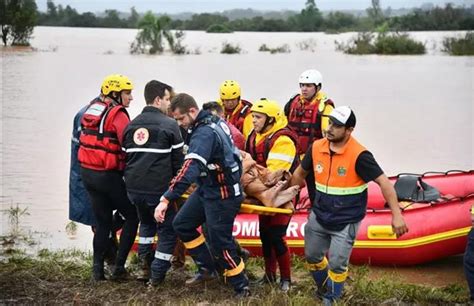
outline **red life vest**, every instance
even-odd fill
[[[290,138],[293,142],[296,148],[296,152],[298,152],[299,147],[298,142],[298,137],[295,132],[286,127],[279,130],[268,136],[256,146],[256,137],[257,133],[253,130],[248,138],[245,146],[246,150],[258,164],[262,166],[267,167],[266,163],[269,153],[275,142],[280,136],[286,136]],[[290,169],[290,172],[293,172],[299,164],[299,156],[297,153]]]
[[[238,107],[237,105],[238,110],[237,111],[234,109],[231,114],[227,115],[226,113],[226,121],[227,121],[236,127],[239,131],[243,132],[243,127],[244,121],[246,117],[250,112],[252,105],[249,101],[244,100],[240,100]]]
[[[128,118],[128,113],[122,105],[117,105],[110,102],[104,102],[96,97],[91,103],[82,117],[81,122],[80,147],[78,153],[78,159],[82,167],[90,169],[102,171],[109,170],[123,170],[125,167],[125,152],[123,152],[116,132],[112,129],[114,119],[119,112],[124,112]]]
[[[310,144],[314,141],[322,138],[321,125],[322,113],[319,109],[320,103],[328,104],[334,106],[332,100],[328,99],[324,101],[320,100],[316,100],[314,104],[306,101],[302,102],[302,98],[298,93],[290,102],[290,107],[288,117],[288,126],[297,133],[300,149],[299,154],[305,154]]]

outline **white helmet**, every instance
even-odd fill
[[[307,70],[302,73],[299,78],[299,83],[302,84],[315,84],[316,86],[322,84],[323,80],[322,75],[319,71],[314,69],[309,69],[311,70]]]

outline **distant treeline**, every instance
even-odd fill
[[[223,15],[206,13],[194,14],[189,20],[171,20],[171,29],[214,31],[224,32],[239,31],[302,32],[322,31],[329,32],[356,31],[371,31],[382,25],[387,26],[390,30],[397,31],[465,30],[474,30],[474,6],[467,8],[455,7],[449,3],[444,7],[435,7],[428,10],[416,9],[407,15],[392,17],[385,16],[378,0],[372,0],[372,7],[367,9],[367,16],[358,17],[348,13],[338,12],[332,12],[324,16],[317,7],[314,0],[307,0],[305,8],[299,13],[284,19],[272,19],[262,17],[244,18],[232,20]],[[87,27],[132,28],[136,28],[141,16],[133,7],[124,19],[117,10],[106,10],[100,17],[90,12],[79,14],[75,9],[68,6],[55,5],[52,0],[47,0],[47,12],[40,12],[38,18],[38,25],[54,26]]]

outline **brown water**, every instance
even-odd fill
[[[104,76],[113,73],[124,73],[135,82],[134,100],[130,109],[131,117],[136,116],[144,106],[143,89],[148,80],[158,79],[173,85],[178,91],[190,93],[200,102],[216,99],[218,86],[224,79],[237,79],[243,88],[243,97],[250,100],[266,97],[275,99],[283,105],[298,89],[297,78],[302,71],[313,67],[320,70],[324,77],[324,90],[339,105],[351,105],[359,121],[354,135],[372,151],[388,175],[403,172],[422,172],[431,170],[474,169],[473,144],[474,57],[449,57],[439,51],[443,37],[460,34],[451,32],[418,32],[411,35],[427,43],[430,52],[423,56],[352,56],[334,51],[334,40],[345,41],[354,34],[327,35],[320,33],[254,33],[208,34],[201,32],[188,32],[184,42],[192,51],[199,50],[201,55],[171,56],[130,55],[127,50],[137,30],[36,27],[32,44],[38,50],[34,52],[22,51],[13,52],[1,49],[1,139],[1,197],[3,210],[17,203],[27,207],[30,215],[24,218],[22,224],[26,230],[48,233],[42,236],[41,246],[55,248],[76,247],[83,249],[91,249],[91,232],[86,226],[80,226],[75,239],[69,239],[64,230],[68,220],[68,180],[72,119],[75,113],[98,93],[100,83]],[[263,42],[272,48],[288,43],[292,53],[273,55],[256,51]],[[240,44],[245,53],[238,55],[220,55],[219,51],[223,41]],[[296,44],[309,39],[316,41],[315,52],[299,50]],[[7,216],[2,214],[1,232],[6,233],[9,229]]]

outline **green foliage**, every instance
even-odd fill
[[[361,32],[347,44],[336,41],[336,50],[349,54],[354,54],[358,55],[367,54],[379,54],[390,55],[405,54],[403,55],[412,54],[424,54],[426,51],[425,45],[410,38],[408,34],[398,33],[392,33],[388,34],[382,30],[377,36],[374,42],[374,34],[369,32]]]
[[[0,0],[0,16],[1,36],[3,44],[6,46],[7,44],[16,45],[28,46],[37,18],[37,7],[34,0]]]
[[[324,18],[324,28],[328,31],[339,31],[353,29],[357,24],[357,20],[355,16],[351,14],[340,12],[330,12],[326,18]]]
[[[378,0],[372,0],[371,7],[367,9],[367,16],[358,16],[341,12],[330,12],[325,18],[318,9],[314,0],[307,0],[305,8],[298,13],[290,12],[286,14],[265,14],[257,15],[258,12],[243,14],[239,15],[237,19],[231,20],[223,14],[205,13],[191,15],[191,19],[170,21],[169,29],[194,30],[201,30],[216,33],[224,31],[261,31],[270,32],[295,31],[299,32],[322,31],[333,33],[344,31],[372,31],[387,22],[390,31],[448,30],[474,30],[474,9],[466,7],[458,7],[448,4],[444,7],[435,7],[429,10],[418,9],[406,15],[391,17],[388,8],[385,15]],[[133,28],[137,27],[139,16],[136,10],[132,7],[128,18],[121,17],[120,13],[113,9],[103,12],[103,17],[87,12],[80,14],[68,5],[64,7],[60,5],[56,6],[52,0],[47,0],[47,12],[39,14],[38,25],[85,27],[100,27]]]
[[[457,30],[470,30],[474,29],[474,10],[460,7],[458,8],[453,7],[453,5],[448,3],[444,8],[436,7],[430,10],[424,10],[418,9],[404,16],[394,17],[389,20],[390,27],[392,30],[415,31],[424,31]]]
[[[443,51],[451,55],[474,55],[474,32],[467,32],[464,37],[459,38],[449,37],[444,38],[443,43]]]
[[[375,53],[375,47],[372,42],[373,40],[373,34],[369,32],[361,32],[354,38],[353,38],[346,44],[336,41],[335,42],[337,51],[343,51],[343,53],[360,55],[365,54],[371,54]]]
[[[259,51],[262,52],[270,52],[271,54],[280,53],[290,53],[291,51],[290,47],[288,44],[284,44],[278,47],[274,48],[269,48],[266,44],[262,44],[259,48]]]
[[[149,10],[138,22],[139,31],[134,42],[131,45],[131,53],[140,53],[159,54],[164,51],[165,40],[168,44],[171,51],[175,54],[182,54],[186,53],[186,49],[182,42],[185,34],[181,31],[172,32],[170,28],[171,19],[167,15],[157,17]]]
[[[89,27],[123,28],[135,28],[139,19],[139,15],[133,6],[130,11],[130,16],[126,19],[120,17],[120,12],[114,9],[105,10],[102,17],[97,16],[91,12],[86,12],[79,14],[77,10],[68,5],[64,7],[61,5],[56,6],[52,0],[47,0],[47,11],[44,13],[39,13],[38,25],[53,26]]]
[[[426,53],[426,49],[424,44],[416,41],[411,38],[406,34],[393,33],[393,34],[384,35],[380,34],[379,35],[375,42],[375,53],[378,54],[394,55],[401,54],[422,54]]]
[[[216,14],[204,13],[200,14],[194,14],[191,18],[191,19],[185,22],[185,24],[184,28],[188,30],[204,30],[208,29],[211,25],[221,24],[225,24],[229,21],[227,17]]]
[[[222,49],[221,49],[220,53],[225,54],[240,54],[242,51],[241,47],[238,45],[232,45],[232,44],[228,42],[224,42],[222,45]]]
[[[206,32],[209,33],[232,33],[232,31],[227,25],[223,24],[213,24],[207,28]]]

